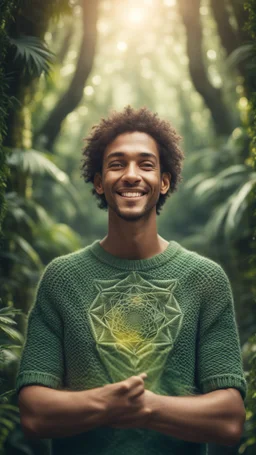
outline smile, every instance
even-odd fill
[[[124,198],[138,198],[142,197],[147,193],[137,192],[124,192],[120,193],[116,193],[120,196]]]

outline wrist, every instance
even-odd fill
[[[148,390],[145,390],[145,407],[147,407],[150,411],[148,415],[148,418],[145,424],[144,428],[146,428],[150,429],[152,424],[157,418],[159,406],[162,404],[158,402],[161,400],[161,396],[154,393]]]
[[[113,384],[106,384],[96,390],[96,399],[97,399],[101,415],[102,425],[109,424],[111,418],[113,413],[112,406],[113,404],[111,398],[111,393],[113,386]]]

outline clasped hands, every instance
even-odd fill
[[[104,386],[105,395],[104,400],[106,404],[106,411],[108,415],[109,426],[113,428],[120,428],[124,429],[131,428],[145,428],[147,423],[149,422],[152,416],[154,405],[154,398],[156,395],[152,392],[145,389],[144,381],[147,377],[147,373],[142,373],[137,376],[132,376],[120,382]]]

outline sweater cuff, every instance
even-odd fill
[[[62,385],[61,379],[51,374],[47,373],[40,372],[34,371],[28,371],[28,370],[21,373],[17,376],[16,383],[16,393],[18,394],[20,390],[23,386],[30,385],[40,385],[52,388],[57,389],[61,388],[61,383]]]
[[[243,377],[235,375],[230,375],[222,374],[224,375],[212,376],[207,378],[201,381],[200,386],[200,387],[203,392],[204,393],[208,393],[217,389],[234,388],[238,389],[240,392],[242,396],[243,400],[245,400],[247,392],[247,385],[246,381]]]

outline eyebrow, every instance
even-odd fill
[[[118,157],[124,157],[126,153],[117,151],[111,153],[107,156],[107,160],[111,158]],[[153,154],[149,152],[140,152],[139,155],[140,157],[153,158],[156,160],[157,160],[157,157]]]

